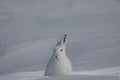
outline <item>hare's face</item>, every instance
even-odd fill
[[[65,53],[65,44],[61,44],[63,45],[57,45],[54,50],[54,51],[56,54],[60,54]]]
[[[54,49],[54,54],[57,55],[61,55],[65,54],[65,50],[67,50],[65,48],[66,36],[65,34],[64,38],[61,39],[57,44]]]

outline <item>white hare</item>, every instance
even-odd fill
[[[55,47],[53,51],[53,53],[46,67],[45,74],[45,76],[58,76],[67,75],[71,73],[72,73],[72,67],[71,63],[69,59],[66,55],[66,46],[65,48],[66,36],[67,36],[65,33],[64,37],[61,37],[63,38],[59,41],[58,42]]]

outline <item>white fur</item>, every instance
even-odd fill
[[[55,47],[52,55],[46,67],[45,74],[45,76],[58,76],[67,75],[71,73],[72,73],[72,66],[70,61],[66,55],[65,50],[66,50],[65,45],[64,39],[66,36],[65,34],[64,38],[63,38],[59,41]]]

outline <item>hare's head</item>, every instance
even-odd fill
[[[60,38],[60,42],[59,40],[54,49],[54,54],[57,55],[64,55],[65,53],[66,47],[65,49],[66,37],[67,35],[65,33],[64,38],[63,36],[61,40]]]

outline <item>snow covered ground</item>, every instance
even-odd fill
[[[74,80],[72,79],[81,80],[120,80],[120,0],[50,0],[1,0],[0,3],[0,80],[48,80],[52,80],[56,79],[61,80]],[[60,37],[64,35],[64,33],[68,34],[67,45],[67,55],[70,59],[72,63],[73,69],[75,71],[72,75],[58,77],[52,78],[54,77],[47,77],[43,76],[46,64],[52,53],[54,47],[57,41]]]
[[[45,80],[47,79],[52,80],[56,79],[54,80],[58,79],[62,80],[60,79],[66,79],[64,80],[68,79],[72,79],[70,80],[75,79],[90,80],[97,80],[95,79],[100,80],[119,80],[120,78],[120,71],[117,71],[120,69],[120,65],[119,67],[107,68],[98,70],[86,71],[77,72],[73,72],[73,74],[65,76],[59,77],[45,77],[44,75],[44,71],[34,71],[22,72],[10,74],[4,76],[0,76],[0,80],[39,80],[44,79],[42,80],[46,79]]]

